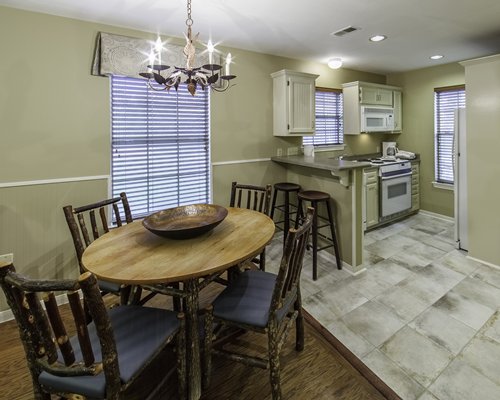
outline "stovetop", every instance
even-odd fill
[[[376,158],[372,158],[358,159],[358,161],[369,162],[373,165],[386,165],[395,164],[407,161],[409,160],[400,159],[393,157],[378,157]]]

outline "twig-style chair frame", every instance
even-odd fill
[[[78,280],[33,280],[17,274],[12,264],[0,264],[0,284],[19,327],[20,335],[26,354],[36,400],[51,400],[51,394],[74,399],[110,399],[145,398],[165,383],[167,375],[164,371],[158,371],[168,358],[170,353],[166,347],[172,340],[176,339],[177,365],[180,398],[185,398],[185,350],[184,315],[165,310],[131,305],[114,307],[108,314],[94,275],[88,272],[81,275]],[[74,327],[65,324],[56,302],[55,292],[64,292],[69,302]],[[80,289],[93,321],[87,326],[84,310],[80,298]],[[76,335],[70,338],[66,326],[71,329],[76,327]],[[134,327],[133,321],[139,320],[146,323]],[[144,355],[135,358],[138,350]],[[44,308],[39,299],[39,293],[43,299]]]
[[[109,225],[107,217],[107,208],[111,207],[117,226],[121,226],[125,223],[131,223],[133,220],[126,194],[122,192],[119,197],[109,199],[83,206],[75,208],[71,205],[63,207],[64,214],[72,237],[80,268],[80,273],[85,272],[82,263],[82,257],[85,250],[94,240],[98,239],[101,235],[109,232]],[[120,295],[121,299],[121,304],[126,304],[129,300],[131,287],[127,286],[99,280],[99,286],[103,295],[107,293],[112,293]],[[119,208],[119,203],[121,203],[124,215],[123,220]],[[90,221],[90,228],[86,226]]]
[[[269,367],[273,400],[281,399],[280,366],[279,353],[286,339],[288,330],[295,322],[296,330],[296,351],[302,351],[304,347],[304,329],[300,288],[300,278],[303,259],[311,229],[314,212],[314,208],[309,208],[305,219],[301,227],[297,229],[290,229],[286,239],[279,271],[277,276],[260,270],[249,270],[239,275],[215,300],[212,305],[206,310],[205,327],[206,332],[204,346],[205,353],[204,364],[204,385],[208,386],[211,373],[211,355],[216,354],[241,363],[266,369]],[[219,324],[223,327],[230,327],[267,334],[268,338],[268,358],[252,357],[244,354],[227,351],[221,347],[228,341],[223,338],[218,344],[213,332],[213,327]]]
[[[256,211],[269,215],[271,198],[272,186],[269,184],[265,186],[257,186],[253,185],[239,184],[236,182],[232,182],[230,202],[230,207],[244,208]],[[251,260],[253,262],[259,265],[260,270],[265,271],[265,248],[259,256]]]

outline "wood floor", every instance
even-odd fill
[[[307,322],[305,327],[306,337],[304,352],[297,353],[294,348],[294,333],[292,329],[281,354],[283,399],[316,399],[375,400],[387,398],[382,395],[341,356],[313,325]],[[251,400],[260,400],[271,399],[268,371],[249,367],[221,359],[215,358],[211,386],[203,395],[202,400],[222,400],[226,399]],[[24,351],[18,336],[17,327],[14,320],[0,325],[0,399],[19,400],[33,399],[30,377],[24,357]],[[248,333],[238,338],[239,344],[258,352],[265,352],[266,341],[263,335]],[[170,301],[158,296],[149,304],[157,306],[168,306]],[[161,399],[175,399],[175,391],[168,390]],[[217,289],[204,296],[202,303],[209,303]],[[171,385],[175,385],[174,377]]]

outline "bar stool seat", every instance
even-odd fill
[[[313,280],[317,280],[317,252],[330,247],[334,247],[335,256],[337,267],[340,271],[342,267],[340,256],[339,249],[335,226],[335,223],[331,209],[330,202],[330,195],[324,192],[313,190],[307,190],[298,193],[297,214],[295,224],[295,228],[297,228],[301,219],[304,216],[302,208],[305,201],[309,201],[315,210],[311,234],[312,238],[313,262]],[[324,203],[326,207],[328,218],[323,217],[318,214],[318,206],[320,203]],[[319,232],[320,228],[328,227],[330,227],[331,238]],[[322,247],[318,248],[318,235],[330,243]],[[318,225],[318,220],[326,222],[322,225]]]
[[[274,214],[275,210],[280,210],[283,214],[283,219],[275,222],[277,228],[284,231],[284,243],[290,227],[290,219],[292,215],[296,214],[297,205],[290,202],[290,193],[297,193],[301,190],[301,186],[297,184],[288,182],[282,182],[274,184],[274,191],[270,215],[270,219],[274,219]],[[276,205],[277,197],[279,192],[284,192],[284,204]],[[283,227],[279,225],[279,224],[283,224]]]

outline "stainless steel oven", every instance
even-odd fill
[[[381,217],[383,218],[411,208],[411,162],[399,162],[392,164],[381,166],[379,173],[381,182],[380,203]]]

